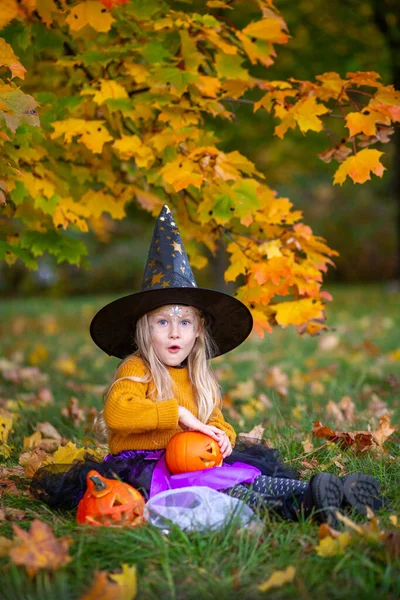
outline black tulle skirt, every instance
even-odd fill
[[[116,455],[108,455],[103,462],[87,453],[83,461],[77,461],[71,465],[50,464],[40,468],[35,474],[31,483],[30,489],[33,495],[53,508],[58,508],[67,510],[76,508],[86,489],[86,478],[89,471],[95,470],[105,477],[112,479],[119,479],[131,485],[137,489],[148,499],[153,472],[164,451],[129,450]],[[223,461],[231,465],[236,462],[242,462],[258,468],[263,475],[282,478],[297,479],[296,471],[284,465],[277,450],[266,446],[265,442],[258,440],[247,440],[237,442],[232,454]]]

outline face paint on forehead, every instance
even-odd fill
[[[192,319],[196,319],[196,313],[192,308],[188,306],[176,305],[169,306],[163,307],[154,312],[153,314],[159,316],[171,317],[174,319],[188,318]]]
[[[175,316],[182,317],[182,310],[180,306],[179,305],[175,305],[174,307],[173,305],[169,313],[170,316]]]

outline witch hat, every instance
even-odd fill
[[[168,207],[164,205],[156,222],[144,274],[141,291],[118,299],[106,305],[94,316],[90,328],[90,333],[94,342],[109,355],[124,358],[137,350],[134,338],[137,320],[146,313],[164,305],[175,304],[194,306],[206,316],[206,325],[216,345],[217,349],[211,358],[228,352],[243,342],[251,332],[253,321],[249,309],[237,299],[225,293],[202,288],[198,288],[176,224]]]

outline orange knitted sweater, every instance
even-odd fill
[[[188,368],[167,367],[175,388],[175,397],[164,401],[156,401],[152,399],[151,393],[154,388],[152,381],[148,383],[135,382],[128,379],[117,381],[111,388],[104,407],[104,416],[109,432],[109,448],[111,453],[116,454],[125,450],[138,449],[149,450],[164,449],[173,435],[182,430],[178,424],[178,405],[189,409],[197,418],[198,414],[194,389],[189,377]],[[123,363],[117,371],[117,379],[129,376],[143,377],[146,372],[146,367],[141,358],[135,356]],[[215,426],[227,433],[233,447],[236,435],[231,425],[226,422],[220,410],[215,408],[206,424]]]

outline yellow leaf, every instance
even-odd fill
[[[29,361],[31,365],[35,365],[39,364],[44,361],[47,360],[48,356],[48,352],[46,348],[41,344],[37,344],[29,356]]]
[[[370,175],[371,171],[378,176],[382,177],[384,171],[386,170],[379,160],[383,153],[375,149],[365,149],[360,151],[354,156],[349,157],[340,165],[335,174],[334,179],[334,184],[338,183],[342,184],[348,175],[352,179],[354,183],[358,183],[362,184],[371,179]]]
[[[267,18],[250,24],[241,31],[252,39],[252,37],[264,40],[271,43],[285,44],[290,36],[282,30],[284,23],[283,19],[278,18]]]
[[[290,325],[300,325],[320,314],[324,307],[324,306],[320,300],[309,298],[294,301],[284,302],[274,305],[274,309],[276,310],[276,321],[283,327]]]
[[[320,90],[318,90],[318,97],[322,100],[327,100],[331,98],[337,98],[341,92],[343,88],[346,83],[346,80],[344,80],[335,72],[327,72],[315,77],[322,83]]]
[[[107,99],[129,98],[128,94],[123,86],[116,82],[112,80],[100,79],[100,89],[96,91],[96,90],[89,89],[81,91],[81,95],[93,95],[93,100],[99,105],[103,104]]]
[[[5,461],[6,460],[9,458],[10,458],[13,448],[5,443],[1,442],[0,443],[0,457],[3,457]]]
[[[29,449],[33,449],[39,446],[42,438],[40,431],[35,431],[32,435],[28,437],[24,437],[23,448],[25,450]]]
[[[203,181],[203,175],[195,171],[197,165],[193,161],[187,160],[181,160],[179,158],[166,164],[161,170],[161,174],[166,182],[172,185],[176,192],[186,188],[190,185],[200,188]]]
[[[54,366],[56,370],[66,375],[72,375],[76,373],[77,368],[76,361],[71,357],[60,357],[55,361]]]
[[[83,119],[67,119],[62,121],[56,121],[52,123],[55,131],[50,136],[52,140],[64,134],[66,143],[70,143],[74,136],[78,136],[78,141],[86,145],[88,149],[95,153],[101,153],[103,148],[103,144],[114,139],[103,125],[104,121],[98,120],[87,121]]]
[[[130,566],[124,563],[122,565],[122,574],[110,574],[109,576],[113,581],[117,583],[120,588],[120,593],[119,600],[135,600],[137,593],[137,578],[136,565]]]
[[[4,414],[0,413],[0,440],[3,444],[7,444],[8,438],[12,430],[13,420],[12,418]]]
[[[258,246],[258,250],[261,255],[266,255],[269,260],[270,258],[282,256],[280,249],[282,245],[281,240],[269,240],[271,241],[265,242]]]
[[[318,546],[315,546],[315,549],[318,555],[322,557],[330,557],[338,555],[343,554],[346,547],[350,544],[352,537],[349,532],[344,532],[334,539],[328,536],[320,540]]]
[[[52,13],[57,13],[58,9],[56,5],[54,0],[36,0],[36,11],[40,17],[43,22],[48,26],[52,25],[53,19]]]
[[[230,397],[234,399],[236,398],[244,400],[254,395],[255,391],[255,383],[253,379],[248,379],[248,380],[237,383],[236,387],[229,392]]]
[[[129,75],[133,78],[135,82],[139,84],[147,82],[150,76],[149,69],[145,65],[134,63],[135,64],[124,63],[124,66]]]
[[[17,77],[24,79],[24,75],[26,70],[18,60],[14,53],[12,48],[4,39],[0,38],[0,66],[4,65],[9,67],[12,75],[12,78]],[[3,11],[3,5],[2,8]]]
[[[139,203],[144,209],[149,211],[153,214],[158,214],[162,207],[163,201],[153,194],[144,190],[140,189],[133,185],[133,190],[136,196],[136,198]]]
[[[139,137],[135,135],[131,136],[124,136],[120,139],[115,141],[113,145],[122,159],[128,159],[133,156],[138,167],[149,168],[154,162],[155,156],[151,148],[143,143]]]
[[[30,172],[25,172],[23,175],[22,181],[32,197],[39,196],[44,196],[49,199],[55,194],[55,186],[50,179],[46,177],[44,178],[39,177]]]
[[[97,31],[102,32],[108,32],[110,29],[112,24],[115,20],[111,15],[109,11],[105,10],[104,6],[96,0],[86,0],[72,8],[70,13],[65,20],[69,25],[71,30],[77,31],[88,25]]]
[[[1,4],[0,19],[0,31],[11,21],[19,15],[19,9],[18,5],[17,0],[2,0]]]
[[[258,586],[258,590],[262,592],[266,592],[273,588],[278,588],[282,586],[287,583],[291,583],[294,579],[296,573],[296,569],[290,565],[284,570],[278,570],[273,573],[270,578]]]
[[[53,455],[53,459],[55,464],[71,464],[77,460],[82,460],[87,452],[92,453],[89,449],[83,447],[81,448],[77,448],[75,443],[69,442],[64,446],[60,446]]]
[[[108,212],[113,219],[123,219],[126,214],[124,206],[125,202],[126,202],[124,198],[120,201],[112,197],[112,196],[101,191],[90,190],[82,196],[80,203],[83,208],[84,206],[85,211],[83,215],[87,217],[92,216],[96,218],[100,217],[104,212]]]
[[[221,82],[218,78],[214,77],[207,76],[201,75],[195,80],[194,84],[200,91],[204,96],[215,98],[219,91],[221,86]]]
[[[275,106],[275,114],[282,119],[282,123],[275,128],[275,134],[282,139],[288,128],[294,128],[296,124],[299,126],[300,130],[304,133],[310,130],[318,132],[322,130],[322,121],[317,117],[330,111],[328,108],[322,104],[318,104],[315,97],[311,96],[300,100],[287,111],[283,106],[279,105]]]
[[[379,112],[366,108],[361,112],[356,112],[348,113],[346,117],[346,124],[350,132],[350,136],[353,136],[361,132],[368,136],[375,136],[377,123],[387,125],[391,124],[391,119]]]

